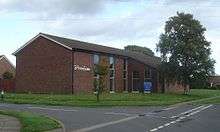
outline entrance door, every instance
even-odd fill
[[[137,92],[139,92],[141,88],[140,74],[138,71],[133,71],[132,74],[132,91]]]

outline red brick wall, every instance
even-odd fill
[[[0,91],[3,90],[5,91],[3,92],[12,92],[10,93],[14,92],[15,84],[15,80],[13,79],[8,80],[2,79],[0,79]]]
[[[74,93],[87,92],[93,92],[93,58],[92,54],[91,54],[84,52],[74,52],[74,63],[75,65],[79,65],[80,67],[85,66],[91,69],[89,70],[91,71],[74,70],[73,78],[74,78],[73,84],[74,88]]]
[[[168,93],[184,93],[184,86],[176,82],[174,83],[165,83],[165,92]],[[187,86],[187,89],[189,89],[189,86]]]
[[[123,85],[123,58],[116,58],[115,71],[115,83],[116,85],[115,86],[116,92],[123,92],[124,85],[123,87],[124,83]]]
[[[147,67],[147,66],[137,61],[132,59],[128,59],[128,91],[131,92],[132,90],[132,72],[134,71],[138,71],[140,74],[140,82],[143,88],[144,86],[144,75],[145,67]],[[152,72],[152,78],[153,92],[156,92],[157,90],[158,81],[157,78],[158,80],[157,75],[157,71],[155,69],[151,68]]]
[[[22,92],[45,93],[72,93],[88,92],[92,93],[94,88],[93,83],[94,80],[93,75],[93,53],[88,52],[84,51],[72,51],[65,48],[53,42],[42,37],[40,37],[24,48],[21,52],[17,54],[16,84],[15,88],[16,92]],[[140,72],[141,85],[144,81],[144,73],[145,65],[139,62],[129,58],[128,63],[128,90],[131,91],[132,87],[132,71],[136,70]],[[115,92],[123,92],[123,57],[116,57],[115,70]],[[157,91],[157,74],[156,70],[153,70],[153,85],[154,91]],[[75,64],[81,67],[85,67],[90,68],[90,71],[78,70],[73,69]],[[105,58],[109,59],[107,54],[101,54],[101,58]],[[109,77],[106,83],[108,91],[109,89]]]
[[[13,73],[14,76],[15,74],[15,68],[4,58],[0,60],[0,78],[2,78],[4,73],[7,72]]]
[[[16,76],[16,84],[15,88],[16,92],[23,92],[44,93],[71,93],[72,75],[71,73],[72,69],[71,56],[72,58],[72,51],[69,50],[57,44],[42,37],[40,37],[27,46],[20,52],[16,55],[17,59]]]
[[[140,74],[141,83],[143,84],[144,82],[144,64],[138,62],[132,59],[128,59],[128,91],[131,92],[132,90],[132,72],[134,71],[138,71]]]
[[[152,92],[161,92],[162,89],[160,88],[159,81],[159,74],[157,70],[155,69],[151,69],[152,71],[152,76],[153,88]]]

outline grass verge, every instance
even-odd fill
[[[124,93],[106,94],[102,94],[100,97],[100,102],[96,102],[96,98],[95,95],[91,94],[68,95],[60,95],[38,94],[6,94],[5,97],[4,102],[10,103],[23,104],[28,104],[49,105],[53,105],[74,106],[92,107],[103,106],[159,106],[170,105],[183,102],[195,100],[212,97],[216,96],[220,96],[220,90],[212,90],[196,89],[192,89],[190,94],[189,95],[177,94],[158,94],[160,93],[144,94]],[[220,100],[215,101],[220,103]]]
[[[220,104],[220,96],[216,96],[218,97],[211,97],[200,101],[193,103],[196,104]]]
[[[0,110],[0,114],[5,115],[11,116],[17,118],[20,122],[22,126],[21,128],[21,132],[40,132],[52,130],[52,129],[61,128],[61,125],[56,120],[45,116],[32,113],[27,112],[13,111],[4,110]]]

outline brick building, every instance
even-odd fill
[[[220,75],[216,75],[214,76],[210,76],[208,81],[210,85],[210,87],[219,87],[220,89]]]
[[[93,69],[96,63],[97,64],[103,59],[108,59],[109,73],[106,85],[109,92],[121,92],[125,91],[130,92],[141,92],[147,84],[151,86],[152,84],[152,92],[158,92],[162,91],[161,85],[159,83],[159,75],[157,69],[160,63],[160,58],[153,56],[149,56],[104,46],[60,37],[41,33],[40,33],[32,39],[14,53],[16,57],[16,86],[15,88],[16,92],[48,93],[60,93],[64,94],[86,92],[94,92],[93,81],[98,77],[93,73]]]
[[[14,76],[15,74],[15,66],[8,60],[6,56],[2,55],[0,55],[0,79],[3,79],[3,75],[5,72],[9,72],[13,74]]]

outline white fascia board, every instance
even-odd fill
[[[70,50],[72,50],[72,48],[65,45],[52,39],[52,38],[46,36],[40,33],[26,43],[13,53],[13,55],[15,55],[24,48],[28,45],[30,44],[39,37],[40,37],[40,36],[45,38],[53,42],[55,42],[55,43],[60,45]]]
[[[15,55],[21,50],[31,43],[37,38],[41,35],[39,34],[37,35],[26,43],[13,53],[13,55]]]

